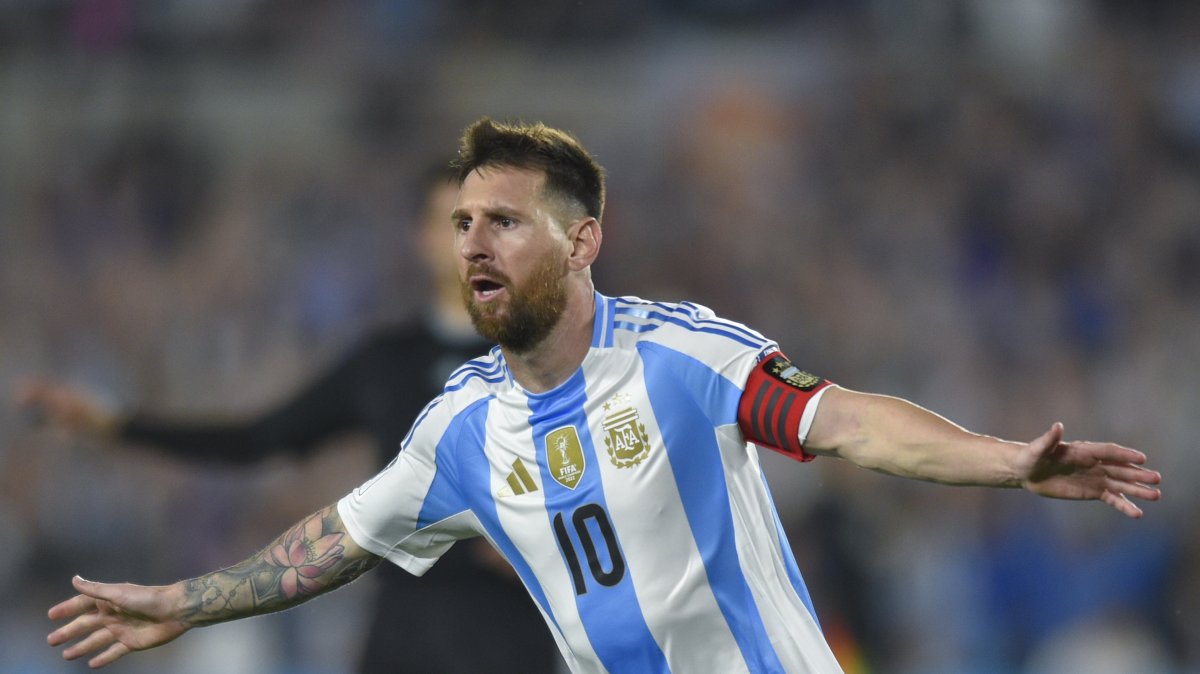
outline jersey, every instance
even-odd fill
[[[592,345],[582,364],[568,380],[545,394],[525,391],[510,375],[500,348],[461,367],[419,416],[390,466],[339,501],[338,509],[349,534],[361,547],[419,575],[428,569],[457,540],[482,535],[511,562],[543,616],[573,673],[841,672],[824,639],[755,453],[736,423],[745,380],[761,358],[777,350],[775,343],[696,304],[651,303],[635,298],[610,298],[597,293]]]

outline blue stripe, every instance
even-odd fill
[[[738,558],[732,514],[718,442],[714,434],[695,432],[736,418],[736,403],[741,393],[739,388],[698,361],[662,346],[639,343],[651,406],[658,422],[683,505],[717,603],[750,671],[755,673],[785,671],[772,645]],[[701,391],[700,400],[691,398],[686,392]]]
[[[461,446],[483,446],[483,425],[486,420],[488,402],[492,397],[481,399],[458,414],[450,421],[437,444],[434,456],[436,467],[434,478],[423,500],[421,509],[417,519],[417,529],[423,528],[464,511],[468,507],[463,499],[458,476],[457,450]]]
[[[628,307],[617,307],[616,314],[632,314],[646,317],[652,313],[640,307],[651,306],[673,315],[678,314],[685,314],[691,322],[699,326],[710,325],[733,331],[760,344],[772,343],[760,333],[740,323],[714,316],[710,318],[702,318],[696,314],[700,311],[700,306],[690,302],[684,302],[674,305],[658,302],[653,302],[632,298],[622,298]]]
[[[616,585],[604,586],[597,582],[590,570],[571,515],[582,505],[597,504],[608,513],[597,455],[584,410],[586,399],[584,375],[580,369],[566,382],[548,394],[529,395],[530,417],[545,494],[545,504],[551,529],[556,516],[561,515],[583,574],[586,591],[576,596],[576,604],[584,629],[595,653],[609,672],[620,671],[669,674],[669,668],[664,655],[648,628],[628,570]],[[585,464],[583,474],[573,490],[554,480],[547,462],[545,436],[552,431],[570,426],[575,427],[583,452]],[[593,530],[593,541],[599,554],[605,555],[607,549],[599,535]],[[560,549],[563,559],[563,575],[569,579],[571,575],[565,552]],[[602,567],[612,569],[612,559],[601,559]],[[614,532],[620,549],[620,531]]]
[[[481,356],[467,361],[461,365],[458,369],[471,368],[476,368],[486,370],[490,370],[495,369],[498,365],[493,354],[490,352],[485,356]]]
[[[495,359],[490,353],[489,355],[476,358],[467,361],[460,366],[460,368],[474,367],[486,370],[492,370],[499,366]]]
[[[623,306],[619,305],[614,308],[614,316],[628,316],[647,317],[653,314],[663,315],[671,313],[669,309],[666,309],[661,312],[656,312],[650,309],[636,306]]]
[[[498,372],[502,369],[498,363],[493,362],[489,367],[483,367],[482,364],[478,365],[474,365],[470,364],[462,366],[450,375],[447,380],[452,381],[466,374],[476,374],[486,376],[492,375]]]
[[[451,382],[467,373],[483,375],[487,376],[502,371],[501,363],[492,358],[482,358],[469,361],[458,367],[447,379],[447,383]]]
[[[510,371],[508,367],[502,350],[500,346],[496,345],[491,350],[490,354],[496,361],[505,380],[513,381],[513,379]]]
[[[785,532],[777,510],[773,510],[774,522],[778,541],[784,560],[788,578],[794,590],[808,610],[814,621],[820,629],[820,623],[810,594],[800,572],[799,567]],[[773,504],[775,502],[765,476],[760,474],[764,487]]]
[[[682,306],[687,307],[691,316],[698,322],[720,325],[739,332],[747,337],[764,343],[770,341],[760,333],[752,329],[741,323],[727,319],[714,316],[710,318],[701,318],[695,314],[700,310],[700,306],[690,302],[683,302]]]
[[[680,305],[662,302],[651,301],[636,297],[630,296],[619,297],[619,301],[631,307],[644,307],[646,306],[655,307],[668,312],[673,311]]]
[[[648,332],[658,328],[661,324],[651,323],[634,323],[623,321],[614,321],[613,325],[615,329],[621,329],[630,331],[636,333]]]
[[[609,348],[613,347],[615,330],[611,324],[612,322],[616,305],[616,300],[609,298],[604,298],[605,302],[607,315],[606,322],[608,324],[607,333],[603,347]]]
[[[439,444],[439,474],[444,459],[455,464],[453,472],[458,476],[459,488],[466,505],[473,511],[498,549],[506,557],[522,580],[529,592],[561,634],[561,630],[545,593],[536,576],[500,523],[497,506],[492,494],[489,463],[484,452],[487,414],[490,406],[484,407],[472,406],[472,414],[459,416],[455,421],[463,420],[455,429],[453,423],[444,436],[458,439],[450,444],[458,451],[444,455]]]
[[[611,332],[609,325],[611,320],[610,313],[611,306],[608,299],[598,292],[594,292],[594,301],[595,307],[593,336],[591,346],[593,348],[599,348],[611,346]]]
[[[661,323],[669,323],[681,326],[693,332],[699,332],[713,334],[725,337],[751,348],[761,348],[768,343],[758,339],[750,340],[735,332],[696,324],[673,316],[668,316],[651,312],[646,314],[645,317],[657,320]],[[637,330],[629,322],[617,321],[613,325],[618,328],[628,329],[638,333],[655,329],[659,325],[649,324],[635,324],[644,326]],[[618,308],[617,314],[628,314],[636,312],[624,311]]]
[[[468,385],[472,380],[477,378],[488,383],[496,383],[506,380],[506,375],[502,372],[487,376],[475,373],[471,373],[456,384],[452,385],[448,384],[443,391],[447,393],[458,391]]]
[[[439,405],[443,400],[443,396],[439,395],[429,402],[420,413],[410,429],[401,442],[401,449],[406,448],[410,442],[412,436],[415,431],[427,417],[431,411]]]

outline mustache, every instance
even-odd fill
[[[471,263],[466,270],[466,279],[470,279],[473,275],[484,275],[495,281],[504,285],[510,285],[510,280],[506,274],[497,270],[488,264]]]

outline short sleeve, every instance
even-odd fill
[[[448,453],[453,450],[449,406],[436,401],[432,409],[427,408],[407,439],[405,447],[386,468],[342,498],[336,506],[348,532],[357,544],[417,575],[424,574],[457,540],[477,535],[477,520],[456,496],[445,470],[438,469],[449,457],[439,457],[439,452]]]

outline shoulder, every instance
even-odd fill
[[[774,342],[755,330],[739,322],[722,318],[706,306],[690,301],[670,302],[650,301],[635,297],[626,296],[611,299],[612,327],[616,341],[655,341],[673,347],[702,346],[706,348],[724,348],[738,350],[751,350],[758,353],[775,346]]]
[[[495,346],[485,355],[466,361],[451,373],[444,384],[443,395],[453,394],[463,390],[467,396],[480,393],[487,393],[491,388],[508,380],[508,374],[503,362],[503,357],[499,347]]]
[[[408,450],[413,446],[423,447],[425,451],[432,451],[446,438],[454,438],[460,435],[464,424],[481,423],[481,411],[486,409],[487,403],[497,397],[499,390],[497,385],[507,379],[503,371],[497,376],[476,370],[472,360],[458,369],[447,381],[441,393],[430,401],[414,420],[413,425],[401,443],[401,449]]]
[[[429,405],[438,408],[438,415],[448,421],[460,416],[483,403],[496,397],[503,391],[512,388],[512,381],[503,361],[503,357],[498,346],[485,355],[467,361],[454,370],[445,381],[441,393]]]

